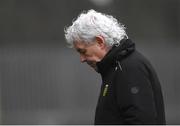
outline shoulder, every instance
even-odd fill
[[[132,70],[137,71],[137,70],[140,71],[138,70],[145,72],[146,74],[147,70],[148,69],[149,69],[151,65],[150,63],[145,56],[144,56],[139,52],[135,50],[135,51],[125,58],[120,61],[122,66],[127,72],[129,70],[134,71]]]
[[[116,76],[117,76],[117,80],[122,80],[123,78],[123,80],[128,82],[131,81],[129,82],[135,81],[133,82],[144,81],[150,81],[152,76],[154,76],[156,74],[154,69],[150,63],[148,59],[139,52],[135,50],[135,51],[131,53],[131,54],[124,58],[120,60],[119,61],[121,68],[122,69],[118,69]]]

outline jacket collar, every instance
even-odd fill
[[[111,66],[116,62],[114,61],[118,61],[116,60],[120,61],[131,53],[135,50],[135,43],[134,43],[129,39],[124,39],[120,41],[120,45],[119,46],[115,45],[114,45],[104,57],[101,61],[96,63],[98,71],[98,73],[102,74],[101,75],[106,73],[110,67]]]

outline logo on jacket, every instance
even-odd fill
[[[133,94],[137,94],[139,92],[139,88],[137,87],[132,87],[131,90],[132,95]]]
[[[108,87],[110,85],[106,84],[103,92],[103,96],[106,96],[107,95]]]

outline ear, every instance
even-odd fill
[[[96,41],[98,45],[101,49],[104,49],[106,46],[104,38],[101,36],[96,36]]]

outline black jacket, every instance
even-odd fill
[[[96,109],[95,120],[95,124],[165,124],[165,116],[163,99],[162,95],[161,88],[158,78],[154,70],[149,62],[140,53],[135,50],[135,44],[129,39],[122,39],[120,46],[114,46],[101,61],[97,63],[98,72],[101,74],[102,79],[102,83],[101,90],[98,102]]]

